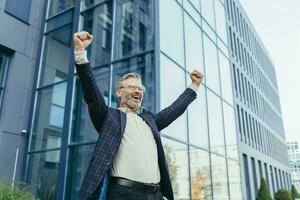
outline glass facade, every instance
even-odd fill
[[[175,199],[234,199],[238,200],[243,199],[242,184],[245,178],[241,176],[243,169],[240,168],[238,143],[241,139],[266,153],[268,147],[261,142],[263,137],[267,137],[267,131],[259,119],[253,117],[244,105],[248,105],[257,114],[264,104],[257,105],[260,92],[257,87],[258,93],[253,92],[255,88],[247,81],[252,74],[250,66],[248,74],[236,63],[231,59],[241,59],[240,55],[232,58],[233,52],[243,51],[238,40],[233,42],[232,37],[237,39],[237,35],[228,24],[232,20],[227,1],[221,0],[164,0],[156,1],[124,0],[120,1],[104,0],[49,0],[48,5],[48,14],[45,20],[45,29],[36,88],[27,163],[26,179],[33,187],[34,191],[40,199],[76,199],[92,153],[99,135],[91,123],[87,107],[83,100],[83,95],[79,81],[75,71],[72,44],[72,32],[84,30],[94,35],[93,42],[87,49],[97,84],[109,106],[116,108],[118,104],[114,86],[120,76],[129,72],[138,72],[146,89],[143,105],[145,109],[154,113],[170,105],[191,83],[190,74],[193,69],[197,69],[206,77],[197,93],[198,97],[176,121],[161,132],[162,140],[170,173]],[[281,170],[285,181],[288,172]],[[249,57],[245,56],[243,63],[249,63]],[[240,101],[244,104],[235,104]],[[46,193],[52,194],[45,197]]]

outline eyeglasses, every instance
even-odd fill
[[[124,85],[126,86],[122,86],[118,88],[127,88],[133,91],[137,89],[142,92],[146,91],[145,90],[144,86],[130,85]]]

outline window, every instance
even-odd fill
[[[209,122],[209,127],[210,141],[210,145],[211,151],[224,155],[225,153],[225,146],[224,135],[223,120],[221,103],[221,99],[209,90],[207,90],[207,98]]]
[[[31,0],[7,0],[6,3],[5,11],[18,19],[24,22],[28,23],[29,21],[30,8],[31,4]]]
[[[175,199],[189,199],[189,195],[190,188],[189,184],[188,155],[188,150],[187,146],[178,142],[176,142],[172,140],[164,138],[162,138],[163,148],[164,146],[165,155],[170,175],[171,183],[173,188],[174,194]]]
[[[65,99],[66,93],[66,82],[64,82],[38,91],[36,110],[33,127],[32,133],[31,150],[39,150],[56,148],[60,147],[61,143],[61,137],[63,129]]]
[[[174,1],[159,1],[160,5],[159,4],[160,12],[160,36],[161,50],[163,51],[180,65],[183,66],[184,60],[184,55],[183,32],[183,21],[182,10],[180,6]]]
[[[243,154],[243,160],[244,172],[246,187],[246,192],[247,192],[246,196],[247,198],[245,199],[250,200],[252,199],[251,194],[251,190],[250,188],[251,186],[249,172],[248,162],[247,155]]]
[[[0,110],[1,110],[4,91],[5,85],[6,76],[7,72],[8,62],[9,58],[8,60],[8,55],[6,53],[2,53],[0,49]]]
[[[169,59],[161,53],[160,62],[160,89],[160,93],[162,94],[160,98],[161,104],[161,110],[172,104],[186,88],[185,83],[185,73],[182,69]],[[179,117],[176,121],[162,131],[162,133],[166,134],[173,137],[186,141],[187,139],[187,117],[186,112]],[[166,76],[170,74],[173,76]]]
[[[49,17],[61,12],[73,6],[74,6],[74,0],[50,0],[49,9],[49,13],[48,15]]]

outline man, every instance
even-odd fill
[[[140,113],[140,110],[145,90],[139,75],[135,73],[130,73],[123,76],[119,79],[116,85],[116,95],[119,100],[119,109],[110,108],[106,105],[103,97],[96,84],[89,62],[87,58],[85,48],[93,41],[93,36],[87,32],[83,31],[74,34],[74,46],[76,69],[83,88],[84,99],[88,106],[89,113],[94,126],[99,134],[99,137],[88,168],[79,193],[79,200],[83,200],[90,199],[94,200],[99,199],[99,194],[102,186],[106,179],[105,177],[109,177],[109,181],[107,197],[110,200],[158,200],[164,197],[170,200],[174,199],[168,170],[159,131],[163,129],[169,125],[182,114],[183,114],[187,107],[197,96],[196,92],[203,80],[203,75],[199,72],[195,70],[190,75],[192,83],[178,98],[173,104],[156,114],[145,112]]]

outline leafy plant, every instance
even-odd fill
[[[27,185],[21,184],[17,184],[12,191],[11,185],[3,182],[0,182],[0,200],[34,200],[36,199],[34,195],[29,191],[29,187]]]
[[[288,190],[284,189],[280,189],[275,193],[274,198],[276,200],[292,200],[292,198],[291,194]]]
[[[267,187],[266,180],[265,182],[264,178],[261,178],[261,184],[259,189],[258,192],[256,199],[257,200],[272,200],[271,196],[270,195],[269,191]]]

